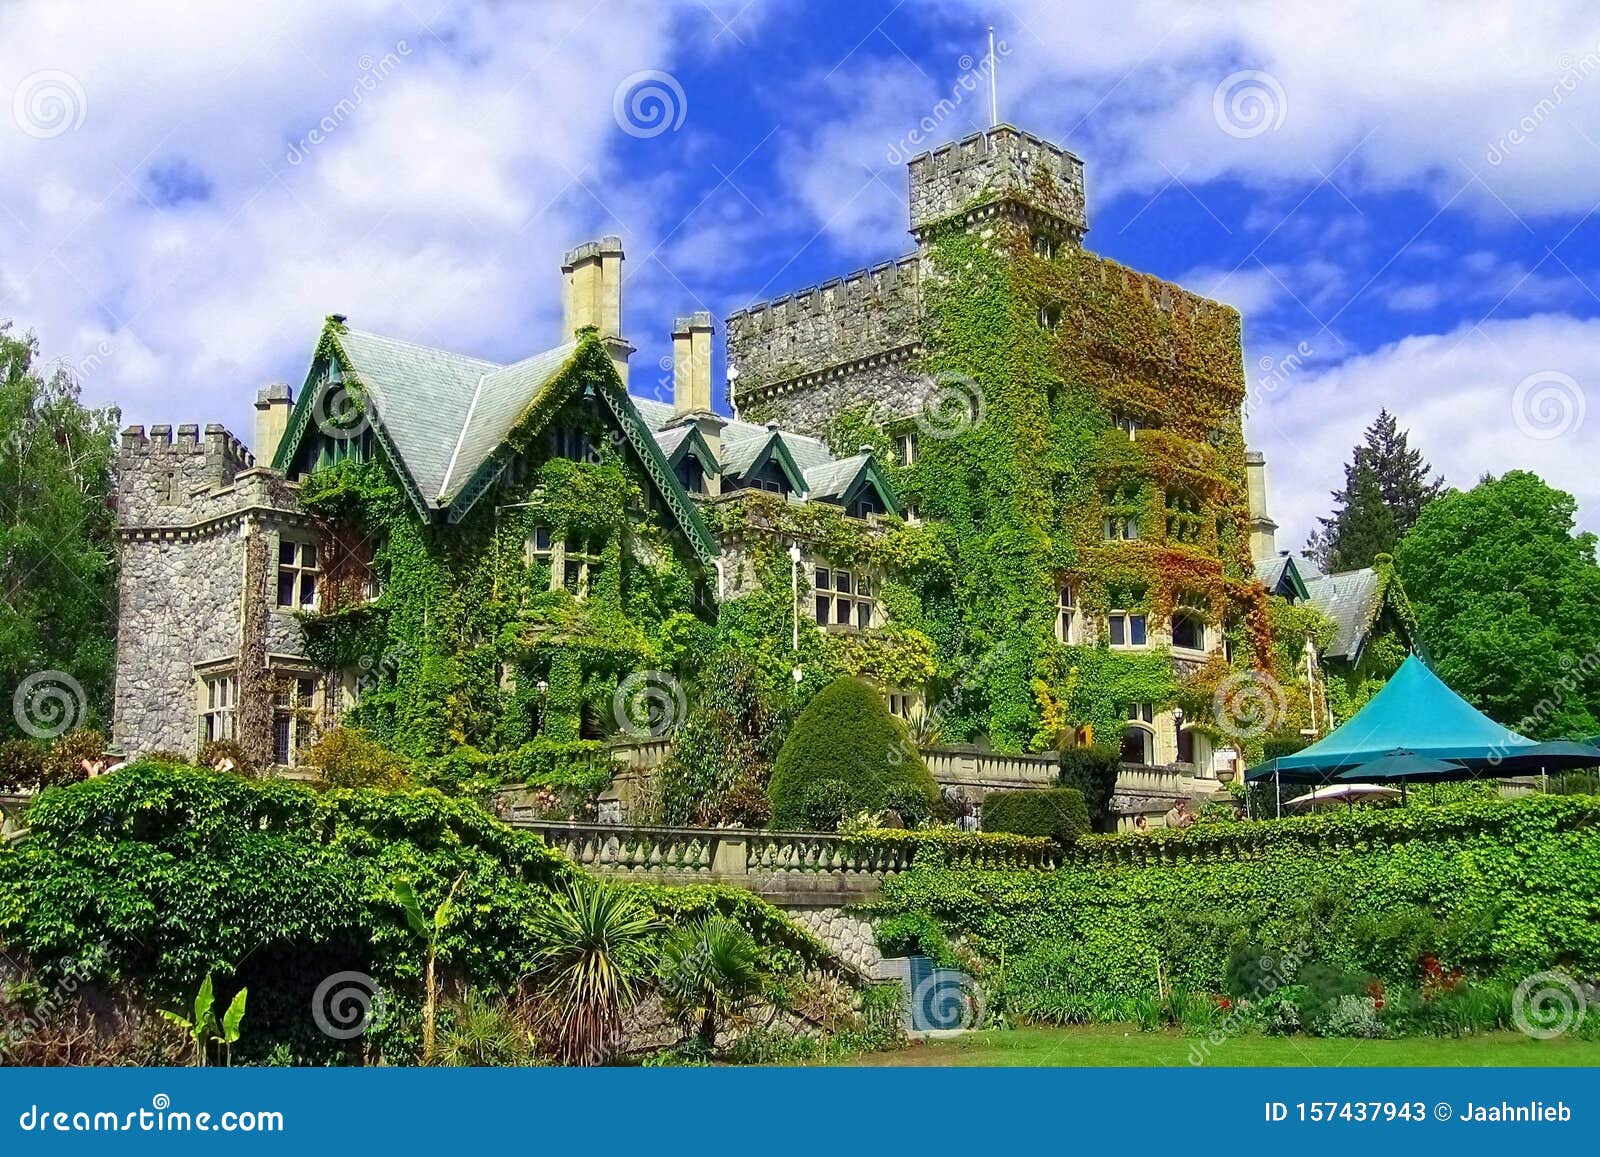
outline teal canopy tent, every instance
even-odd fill
[[[1461,764],[1461,778],[1498,772],[1509,765],[1523,769],[1517,755],[1536,747],[1535,742],[1484,716],[1442,682],[1416,655],[1412,655],[1363,709],[1324,738],[1301,751],[1271,760],[1247,770],[1247,782],[1274,781],[1280,784],[1323,784],[1339,773],[1378,760],[1399,749],[1418,756]]]

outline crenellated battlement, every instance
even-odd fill
[[[759,390],[822,368],[879,356],[914,343],[920,308],[921,256],[911,254],[757,304],[732,314],[726,322],[730,370],[735,373],[738,396],[743,400]]]
[[[911,232],[921,241],[929,226],[1002,201],[1010,201],[1026,215],[1035,216],[1067,240],[1078,240],[1087,229],[1083,162],[1069,150],[1004,123],[908,160]]]
[[[166,424],[128,426],[121,432],[118,468],[118,519],[124,527],[143,525],[171,525],[189,522],[194,516],[195,504],[205,492],[231,486],[238,475],[256,467],[256,461],[248,446],[220,424],[210,423],[203,428],[193,423],[174,426]]]

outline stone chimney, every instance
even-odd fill
[[[1258,451],[1245,451],[1245,461],[1248,501],[1250,517],[1250,550],[1253,561],[1260,561],[1276,557],[1275,532],[1278,526],[1267,514],[1266,465],[1264,454]]]
[[[292,409],[293,400],[291,388],[285,383],[273,383],[260,389],[255,403],[256,415],[254,427],[254,455],[258,464],[269,467],[274,459],[279,444],[285,434]]]
[[[673,390],[675,411],[678,416],[712,412],[711,371],[713,323],[709,311],[699,311],[688,317],[676,318],[673,331]]]
[[[564,338],[568,339],[579,330],[588,327],[595,328],[606,345],[619,375],[626,384],[628,357],[634,350],[622,337],[621,316],[621,284],[624,255],[621,239],[616,236],[607,236],[599,240],[587,242],[568,252],[563,261]]]

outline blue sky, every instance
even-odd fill
[[[1582,523],[1600,530],[1600,221],[1600,21],[1584,3],[1179,4],[1046,2],[662,3],[461,4],[408,0],[254,4],[217,19],[205,6],[5,2],[0,21],[0,317],[38,333],[45,357],[72,365],[89,400],[120,403],[127,422],[221,421],[249,438],[254,390],[273,379],[298,385],[324,315],[341,311],[362,327],[506,361],[559,341],[559,259],[564,248],[602,232],[622,235],[628,255],[625,307],[636,391],[662,390],[671,317],[691,309],[732,310],[908,251],[903,156],[983,128],[989,117],[980,72],[988,24],[997,29],[1001,117],[1073,149],[1086,161],[1091,249],[1237,305],[1245,317],[1249,441],[1267,453],[1281,546],[1301,543],[1363,426],[1386,404],[1453,484],[1523,465],[1580,496]]]

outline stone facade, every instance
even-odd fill
[[[282,532],[309,536],[309,521],[297,511],[292,489],[273,471],[258,468],[248,447],[220,426],[178,426],[155,425],[148,430],[135,425],[123,432],[118,463],[117,521],[120,550],[118,633],[113,739],[131,757],[164,750],[192,757],[201,744],[202,708],[207,679],[233,677],[227,705],[233,737],[258,759],[271,758],[271,666],[285,662],[304,664],[300,630],[291,612],[277,609],[267,594]]]
[[[818,436],[841,410],[866,407],[880,425],[915,417],[938,389],[921,369],[922,289],[929,272],[925,243],[933,226],[951,222],[988,234],[1003,220],[1023,225],[1052,244],[1077,244],[1086,228],[1082,161],[1064,149],[1004,124],[908,161],[910,228],[919,249],[894,260],[748,307],[726,319],[730,394],[742,418],[770,422]]]

